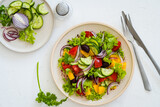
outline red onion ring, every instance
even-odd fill
[[[80,72],[80,73],[74,75],[79,76],[85,75],[84,74],[84,72]]]
[[[105,50],[103,50],[96,56],[102,56],[104,54]]]
[[[60,52],[60,56],[62,56],[64,48],[71,48],[73,47],[69,45],[65,45],[61,48]]]
[[[97,37],[97,34],[95,32],[91,31],[92,34],[96,37]]]
[[[5,40],[9,42],[15,40],[19,37],[18,32],[18,30],[16,28],[12,27],[7,27],[9,28],[5,28],[3,31],[3,36]]]
[[[85,91],[83,87],[83,85],[87,78],[85,76],[83,79],[82,77],[81,89],[83,94],[85,95]]]
[[[76,53],[75,61],[73,62],[77,62],[79,59],[80,50],[80,46],[78,46],[77,55]]]
[[[107,55],[106,51],[105,51],[102,56],[98,56],[97,58],[103,58]]]
[[[82,80],[82,78],[79,78],[76,85],[76,88],[78,88],[80,83]]]
[[[102,37],[102,43],[104,40],[104,31]]]
[[[109,84],[107,90],[107,95],[109,95],[110,89],[112,86],[117,86],[118,84],[118,82],[113,82]]]
[[[119,53],[118,54],[120,58],[121,62],[122,63],[123,63],[123,59]]]

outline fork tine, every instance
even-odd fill
[[[129,13],[128,16],[129,21],[131,24],[132,26],[132,23]]]
[[[123,20],[121,15],[121,23],[124,36],[125,34],[125,30]]]

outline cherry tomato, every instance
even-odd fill
[[[118,46],[114,46],[112,49],[113,52],[114,50],[114,52],[118,50],[120,48],[121,44],[120,40],[119,42],[118,40]]]
[[[117,79],[117,75],[118,75],[115,71],[110,77],[114,80],[112,81],[116,81]]]
[[[72,56],[76,56],[77,50],[78,50],[78,46],[74,46],[76,47],[71,48],[69,52],[70,55]]]
[[[84,94],[81,90],[81,93],[78,89],[78,91],[76,91],[78,95],[83,96]]]
[[[72,65],[73,70],[75,74],[77,74],[81,71],[83,70],[79,68],[78,65]]]
[[[71,68],[71,65],[67,64],[66,65],[63,61],[62,63],[62,67],[64,70],[68,68]]]
[[[92,37],[94,35],[89,31],[85,31],[86,35],[85,35],[88,39],[88,37]]]
[[[99,78],[99,82],[101,82],[105,81],[108,77],[104,77],[106,78]]]
[[[102,59],[95,57],[95,61],[94,64],[95,68],[98,68],[102,66]]]

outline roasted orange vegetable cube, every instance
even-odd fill
[[[122,66],[122,69],[125,70],[126,70],[126,62],[124,62]]]
[[[86,52],[82,50],[80,50],[81,54],[85,56],[85,57],[89,57],[90,56],[89,53]]]
[[[91,94],[91,92],[89,88],[85,94],[87,96]]]
[[[99,86],[95,84],[93,84],[93,87],[96,93],[98,93],[98,91],[99,87],[98,89]]]

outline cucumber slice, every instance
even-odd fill
[[[30,4],[26,2],[23,2],[22,8],[29,9],[30,9]]]
[[[80,60],[77,62],[82,65],[86,65]]]
[[[31,2],[33,3],[30,3],[30,7],[33,7],[35,4],[35,2]]]
[[[45,8],[44,3],[42,3],[38,5],[37,8],[37,12],[40,14],[44,15],[48,14],[48,12]]]
[[[104,81],[106,85],[107,86],[113,81],[107,80]]]
[[[92,57],[90,56],[86,58],[80,58],[80,59],[84,64],[89,65],[92,63]]]
[[[33,18],[33,16],[30,10],[26,9],[25,11],[24,9],[24,13],[28,18],[30,22]]]
[[[76,63],[70,63],[70,65],[78,65],[78,62],[74,62]]]
[[[38,29],[42,27],[43,25],[43,20],[41,16],[39,15],[34,15],[32,22],[33,22],[33,27],[32,25],[33,29]]]
[[[14,1],[10,3],[9,6],[12,7],[16,8],[17,9],[21,9],[23,3],[21,2],[23,1]]]
[[[78,64],[78,67],[84,70],[86,68],[88,67],[80,64]]]
[[[25,9],[21,9],[17,12],[24,14]]]
[[[105,78],[105,76],[101,75],[103,74],[98,73],[98,77],[103,78]]]
[[[33,0],[25,0],[25,2],[30,3],[28,4],[32,3]]]
[[[31,7],[32,14],[36,14],[37,12],[35,8],[33,7]]]
[[[8,15],[12,15],[16,13],[16,11],[17,13],[19,9],[13,7],[9,7],[8,10]]]
[[[112,69],[101,68],[101,71],[104,76],[111,76],[109,75],[113,74],[114,70]]]
[[[97,40],[93,38],[92,39],[91,37],[90,42],[92,42],[98,46],[99,48],[99,44]]]

